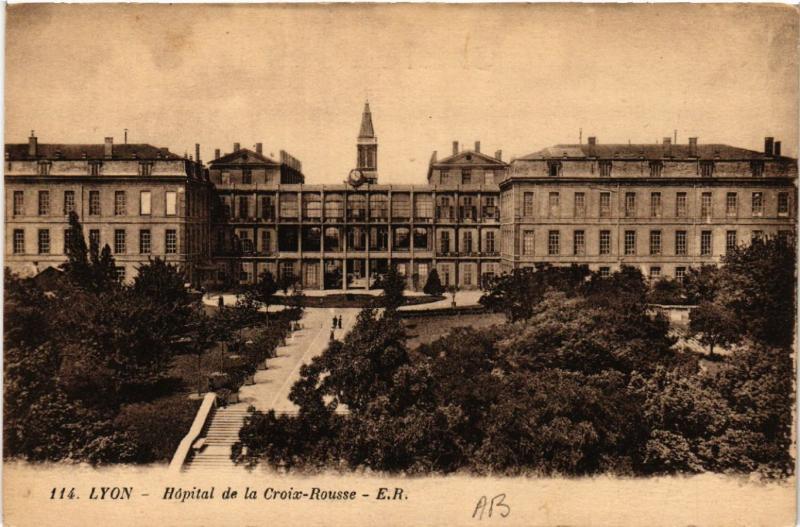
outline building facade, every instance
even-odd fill
[[[260,142],[251,150],[234,143],[232,153],[221,155],[218,149],[207,170],[201,164],[149,145],[114,145],[111,138],[98,145],[39,145],[33,135],[27,144],[6,145],[6,266],[26,276],[63,263],[68,212],[77,211],[89,237],[111,247],[122,277],[132,279],[138,265],[157,255],[184,268],[190,281],[196,285],[231,286],[254,282],[266,270],[278,279],[296,280],[309,289],[367,289],[393,265],[406,277],[408,288],[421,289],[434,268],[444,285],[478,289],[496,274],[541,263],[557,265],[582,264],[606,274],[624,265],[636,266],[650,278],[671,277],[682,279],[689,267],[718,262],[730,248],[764,235],[795,236],[797,161],[781,155],[780,143],[766,137],[763,152],[689,140],[689,144],[674,144],[668,137],[660,144],[601,144],[591,137],[587,144],[557,145],[506,163],[500,151],[484,154],[479,141],[469,150],[454,142],[450,155],[441,159],[432,152],[425,185],[390,185],[378,183],[378,142],[369,105],[365,105],[357,138],[355,166],[341,185],[306,185],[301,163],[283,150],[276,160],[264,154]]]
[[[501,183],[502,267],[504,271],[543,262],[555,264],[588,264],[591,269],[609,272],[624,264],[637,267],[650,278],[673,277],[681,280],[689,267],[719,262],[722,256],[733,247],[764,235],[793,236],[796,219],[797,161],[781,155],[779,142],[766,137],[764,152],[759,152],[717,144],[699,144],[695,137],[686,144],[673,144],[668,137],[660,144],[599,144],[594,137],[587,144],[557,145],[513,161],[508,178]]]
[[[22,276],[31,276],[49,267],[57,267],[66,260],[66,251],[69,213],[75,211],[81,220],[87,241],[96,241],[99,247],[109,246],[115,259],[120,279],[129,280],[137,274],[137,267],[155,257],[159,257],[184,269],[188,280],[195,282],[204,280],[203,267],[210,261],[209,227],[209,206],[212,190],[202,165],[148,144],[114,144],[113,138],[106,138],[103,144],[40,144],[32,132],[28,144],[6,144],[5,161],[5,266]]]

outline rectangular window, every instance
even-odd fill
[[[71,212],[75,211],[75,192],[71,190],[68,190],[64,192],[63,214],[67,215]]]
[[[114,215],[118,216],[122,215],[126,215],[126,191],[115,191],[115,196]]]
[[[560,255],[560,235],[559,231],[550,230],[548,234],[548,255]]]
[[[528,217],[532,217],[534,214],[534,192],[524,192],[523,197],[523,216]]]
[[[661,276],[661,267],[657,266],[652,266],[650,270],[649,276],[650,280],[658,280]]]
[[[599,274],[601,278],[606,278],[610,277],[611,272],[610,271],[610,267],[604,266],[599,268]]]
[[[601,230],[599,234],[599,255],[609,255],[611,252],[611,232],[608,230]]]
[[[636,255],[636,231],[632,230],[626,230],[624,234],[624,255],[629,256]]]
[[[701,239],[700,250],[701,256],[712,256],[712,231],[701,231]]]
[[[151,191],[140,191],[140,215],[151,215]]]
[[[598,164],[599,166],[600,177],[606,177],[606,178],[611,176],[612,168],[612,160],[600,160]]]
[[[126,233],[124,229],[118,229],[114,231],[114,254],[124,254],[126,251]]]
[[[733,217],[737,216],[738,210],[738,197],[736,192],[728,192],[726,195],[726,216]]]
[[[25,237],[23,229],[14,229],[13,234],[13,254],[25,254]]]
[[[632,218],[630,217],[635,217],[636,211],[636,200],[635,202],[636,194],[633,192],[629,192],[625,194],[625,217]]]
[[[712,196],[711,192],[703,192],[701,195],[701,219],[710,219],[712,216]]]
[[[533,256],[535,252],[535,242],[534,231],[523,231],[523,255],[528,256]]]
[[[675,277],[676,281],[680,284],[683,284],[685,279],[686,273],[686,267],[681,266],[675,268]]]
[[[610,192],[601,192],[599,198],[599,216],[602,218],[606,218],[610,217]]]
[[[177,193],[174,191],[167,191],[165,195],[166,197],[166,202],[165,213],[169,216],[177,214]]]
[[[94,190],[89,192],[89,215],[101,215],[100,195],[99,191]]]
[[[71,244],[72,240],[72,229],[65,229],[63,235],[64,233],[63,240],[63,254],[69,254],[69,248]]]
[[[753,177],[762,177],[764,169],[764,162],[760,160],[755,160],[750,162],[751,173]]]
[[[582,230],[575,230],[573,238],[573,254],[577,256],[585,255],[585,232]]]
[[[47,229],[38,229],[38,254],[50,254],[50,231]]]
[[[89,164],[89,174],[92,176],[98,176],[100,175],[100,171],[101,163],[96,161],[90,161]]]
[[[467,286],[471,286],[472,284],[472,266],[468,264],[468,265],[464,266],[464,285]]]
[[[153,162],[139,162],[139,175],[144,177],[148,177],[152,175],[152,170]]]
[[[469,169],[466,169],[462,170],[462,184],[466,185],[472,183],[472,175],[470,170]]]
[[[495,231],[486,231],[486,240],[485,251],[489,253],[494,253],[496,249],[495,248]]]
[[[726,231],[726,253],[730,254],[731,252],[735,250],[738,244],[737,231],[733,230],[728,230],[730,231]]]
[[[751,242],[754,242],[763,238],[763,234],[764,234],[762,230],[753,230],[751,233]]]
[[[242,183],[245,184],[251,184],[252,182],[252,173],[250,169],[246,168],[242,170]]]
[[[90,229],[89,232],[89,238],[90,248],[92,244],[99,248],[101,243],[100,236],[100,230],[98,229]]]
[[[38,214],[41,216],[50,215],[50,196],[49,191],[38,191]]]
[[[140,230],[139,245],[139,249],[140,254],[150,254],[151,250],[151,231],[148,229]]]
[[[660,177],[662,173],[663,169],[663,162],[659,160],[653,160],[649,162],[650,177]]]
[[[549,192],[549,217],[554,218],[559,216],[559,192]]]
[[[679,256],[683,256],[687,255],[687,231],[681,230],[675,232],[675,254]]]
[[[473,242],[472,231],[464,231],[463,236],[463,252],[470,255],[473,251]]]
[[[662,208],[661,201],[661,192],[652,192],[651,195],[650,209],[651,217],[656,218],[661,217],[661,212]]]
[[[789,196],[787,192],[779,192],[778,195],[777,208],[778,216],[786,217],[789,213]]]
[[[709,178],[713,176],[715,166],[714,161],[710,160],[704,160],[700,162],[700,171],[701,177]]]
[[[657,230],[652,230],[654,231],[650,231],[650,255],[661,255],[661,231]]]
[[[241,196],[238,198],[239,208],[238,210],[239,214],[239,218],[249,218],[249,198],[245,196]]]
[[[561,174],[561,170],[562,166],[560,160],[547,160],[548,169],[548,173],[550,177],[557,177]]]
[[[13,214],[16,216],[24,214],[24,191],[13,191]]]
[[[165,254],[177,254],[177,234],[176,230],[172,229],[167,229],[165,232]]]
[[[676,195],[676,209],[675,213],[676,217],[681,218],[687,217],[687,192],[678,192]]]
[[[262,238],[262,246],[261,248],[263,253],[271,253],[271,234],[269,230],[263,230],[261,238]]]
[[[582,192],[576,192],[574,195],[574,218],[584,218],[586,213],[585,204],[585,194]]]
[[[752,192],[752,215],[758,217],[763,216],[763,196],[762,192]]]
[[[443,254],[448,254],[450,251],[450,235],[449,231],[440,231],[440,252]]]
[[[119,282],[124,282],[126,277],[126,270],[124,266],[118,266],[116,267],[115,268],[115,273],[116,277]]]

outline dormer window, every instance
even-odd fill
[[[251,184],[252,182],[252,174],[251,169],[245,167],[242,171],[242,183],[245,184]]]
[[[600,160],[598,164],[599,167],[600,177],[610,177],[612,170],[612,160]]]
[[[152,171],[153,163],[151,162],[139,162],[139,175],[144,177],[148,177],[152,175]]]
[[[462,184],[466,185],[472,183],[472,175],[471,170],[467,169],[463,169],[465,170],[462,170]]]
[[[548,175],[552,177],[557,177],[561,175],[561,171],[562,165],[561,161],[557,160],[547,160]]]
[[[712,177],[714,172],[715,165],[714,161],[710,160],[704,160],[700,162],[700,173],[701,177],[708,178]]]

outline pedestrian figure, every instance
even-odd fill
[[[332,329],[336,329],[337,327],[337,318],[334,314],[332,322]]]
[[[334,330],[332,329],[330,333],[330,337],[329,340],[332,341],[334,340]]]
[[[338,320],[338,328],[341,329],[342,329],[342,317],[343,316],[339,315]]]

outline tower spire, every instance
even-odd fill
[[[377,165],[378,143],[375,134],[368,99],[365,103],[357,143],[357,161],[356,166],[358,171],[363,175],[364,181],[373,184],[377,183]]]
[[[369,104],[368,99],[365,103],[364,110],[362,114],[362,119],[359,134],[359,139],[364,138],[374,138],[375,136]]]

